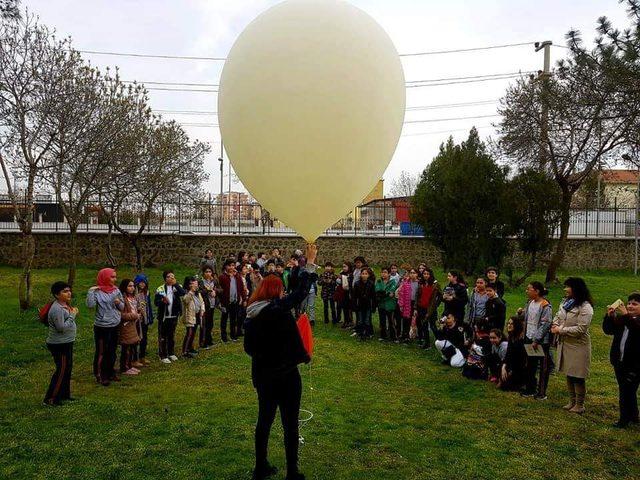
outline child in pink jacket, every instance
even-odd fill
[[[412,315],[412,288],[411,281],[408,271],[404,275],[399,287],[396,292],[396,295],[398,299],[398,305],[401,317],[401,321],[399,327],[401,334],[399,335],[404,342],[408,341]]]

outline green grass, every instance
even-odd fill
[[[603,306],[637,287],[637,280],[626,274],[604,272],[584,274],[598,303],[591,331],[593,342],[592,376],[588,381],[587,413],[582,417],[564,412],[560,407],[566,402],[563,376],[551,376],[548,402],[540,403],[498,390],[490,383],[465,380],[457,370],[441,366],[435,351],[425,353],[412,346],[353,341],[344,331],[320,324],[316,329],[316,352],[311,369],[301,367],[304,383],[303,406],[316,416],[301,430],[307,442],[301,449],[301,467],[309,478],[322,479],[603,479],[640,478],[640,430],[618,431],[610,427],[617,417],[617,388],[608,359],[609,340],[600,329]],[[258,405],[250,379],[249,361],[239,342],[201,353],[200,358],[163,367],[156,361],[140,375],[107,388],[95,385],[91,372],[93,345],[90,313],[83,306],[83,294],[93,282],[95,271],[81,268],[76,289],[81,310],[72,386],[77,402],[53,410],[40,405],[53,366],[44,344],[45,331],[32,314],[19,315],[15,295],[18,270],[0,267],[0,310],[2,314],[0,329],[0,479],[236,479],[249,478],[253,456],[253,429]],[[66,276],[64,269],[35,271],[37,305],[46,301],[49,283]],[[271,437],[271,461],[283,469],[282,429],[276,421]],[[510,313],[522,304],[522,292],[507,292]],[[558,286],[549,296],[556,307],[561,293]],[[160,271],[151,269],[152,286],[159,284]],[[177,336],[180,342],[184,331],[180,326]],[[189,271],[180,269],[178,279]],[[155,328],[150,343],[155,345]]]

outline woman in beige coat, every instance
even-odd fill
[[[589,328],[593,315],[593,309],[591,295],[583,279],[574,277],[570,277],[564,282],[565,300],[554,319],[551,331],[556,336],[558,359],[558,371],[567,375],[567,385],[570,397],[570,402],[562,408],[573,413],[581,414],[585,412],[584,404],[586,392],[586,386],[585,381],[589,374],[591,355],[591,342],[589,332]]]
[[[204,301],[199,291],[199,285],[198,280],[194,277],[187,277],[184,283],[184,287],[187,292],[182,299],[183,303],[183,307],[182,320],[186,327],[185,337],[183,342],[182,355],[187,358],[192,357],[198,353],[193,347],[194,340],[197,326],[201,324],[201,319],[205,311]]]

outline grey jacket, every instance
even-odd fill
[[[75,320],[76,315],[65,308],[57,301],[54,301],[51,305],[48,315],[48,335],[46,341],[49,344],[60,344],[75,342],[77,328]]]
[[[121,321],[121,312],[124,308],[124,300],[120,291],[116,290],[109,294],[97,289],[93,289],[88,292],[86,300],[86,305],[90,308],[96,308],[95,315],[94,326],[101,327],[117,327]],[[116,306],[115,302],[116,298],[120,300],[119,304]]]
[[[535,334],[530,337],[528,335],[526,338],[531,341],[540,344],[550,344],[550,330],[553,318],[552,313],[552,305],[544,298],[540,306],[540,313],[537,319],[530,319],[537,324]],[[531,301],[529,301],[524,308],[525,330],[525,335],[527,330],[527,325],[529,321],[529,305]]]

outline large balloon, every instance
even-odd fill
[[[337,0],[290,0],[277,5],[259,16],[243,31],[232,48],[224,66],[220,83],[218,113],[222,137],[233,167],[246,188],[270,213],[295,230],[308,241],[313,241],[325,230],[353,209],[372,189],[387,167],[397,146],[404,119],[406,95],[404,73],[397,51],[385,31],[366,13],[345,2]]]

